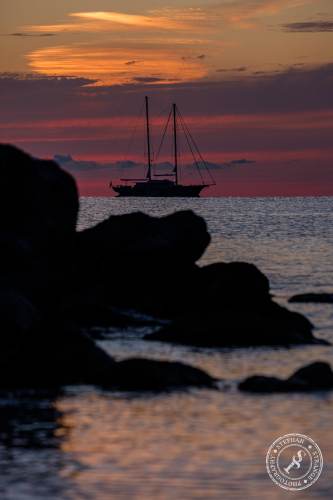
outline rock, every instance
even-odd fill
[[[307,293],[305,294],[301,294],[292,296],[289,300],[288,302],[293,303],[333,303],[333,294],[331,293]]]
[[[155,391],[167,390],[187,387],[216,388],[215,381],[213,378],[203,371],[180,362],[157,361],[148,359],[132,358],[117,363],[117,366],[116,387],[122,390]]]
[[[82,278],[86,284],[104,286],[105,301],[122,307],[131,307],[153,314],[163,316],[172,315],[174,310],[179,311],[186,295],[196,277],[198,269],[195,264],[209,244],[210,238],[204,220],[190,211],[183,211],[159,219],[140,213],[112,217],[94,227],[78,233],[76,251],[76,277],[80,288]]]
[[[22,336],[19,342],[7,342],[0,354],[0,388],[4,389],[31,388],[37,389],[59,387],[64,385],[85,384],[96,384],[101,385],[112,379],[115,366],[115,361],[92,341],[88,336],[74,328],[65,325],[57,324],[54,320],[54,324],[47,327],[41,325],[39,329]]]
[[[59,388],[66,385],[97,385],[109,390],[143,391],[161,391],[187,387],[200,387],[215,388],[215,383],[214,379],[201,370],[182,363],[175,362],[157,361],[146,359],[128,359],[124,361],[117,362],[99,347],[87,336],[81,332],[68,329],[66,333],[60,329],[57,336],[43,332],[31,334],[22,338],[20,343],[11,345],[2,350],[0,357],[0,390],[16,390],[29,389],[42,390]]]
[[[60,288],[64,289],[64,278],[68,273],[72,243],[74,238],[79,204],[76,184],[72,177],[51,161],[35,159],[14,147],[7,145],[0,145],[0,181],[2,188],[0,203],[0,209],[3,215],[0,222],[0,278],[2,288],[14,289],[39,307],[43,304],[47,306],[55,300]]]
[[[197,296],[199,295],[201,306],[204,304],[205,309],[210,309],[233,306],[241,307],[252,308],[254,304],[261,304],[267,302],[270,298],[270,288],[268,278],[252,264],[241,262],[233,262],[229,263],[217,263],[200,268],[200,271],[197,277],[198,282],[197,286]],[[198,293],[201,289],[203,293]]]
[[[52,161],[35,159],[15,147],[8,145],[0,145],[0,182],[2,189],[0,201],[1,214],[7,214],[1,218],[0,227],[0,232],[14,235],[14,240],[18,237],[25,241],[36,241],[49,247],[53,242],[61,240],[75,231],[79,206],[77,189],[74,179]]]
[[[287,346],[301,344],[329,344],[325,341],[314,337],[312,333],[313,325],[304,316],[280,306],[271,300],[268,278],[253,265],[242,262],[228,263],[219,263],[198,269],[186,299],[190,296],[191,300],[186,302],[186,309],[168,325],[156,332],[145,337],[146,340],[167,342],[204,347],[237,347],[260,346]]]
[[[241,391],[262,393],[287,392],[307,392],[333,389],[333,372],[329,364],[325,362],[315,362],[298,370],[287,379],[281,379],[274,377],[259,376],[257,375],[248,378],[239,384],[239,388]]]
[[[113,216],[91,228],[78,233],[78,246],[84,254],[93,258],[95,256],[106,263],[110,264],[110,257],[119,256],[121,260],[132,259],[137,263],[145,263],[154,262],[164,258],[167,264],[170,260],[173,264],[184,263],[194,263],[199,259],[210,242],[210,238],[204,220],[190,211],[180,211],[168,216],[157,218],[138,212],[119,216]]]
[[[235,307],[211,311],[199,310],[186,314],[154,333],[145,336],[145,340],[166,342],[204,347],[238,347],[261,346],[286,346],[304,344],[320,344],[329,345],[326,341],[315,338],[312,333],[312,324],[302,315],[288,310],[270,301],[265,306],[251,309]]]

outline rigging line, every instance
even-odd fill
[[[202,184],[204,184],[204,180],[197,160],[190,140],[189,137],[188,131],[183,119],[183,118],[180,112],[177,107],[177,111],[179,115],[180,119],[180,123],[184,133],[188,146],[191,152],[192,156],[194,160],[195,165],[199,174]]]
[[[164,115],[169,111],[169,105],[163,108],[155,118],[155,121],[157,121]],[[160,150],[159,151],[155,157],[155,148],[153,148],[153,157],[154,161],[159,156]],[[161,133],[164,128],[163,123],[161,127],[160,126],[161,131]],[[159,133],[158,136],[159,137],[163,134]]]
[[[182,126],[186,140],[192,155],[194,162],[195,165],[201,180],[202,184],[204,184],[204,179],[200,168],[199,163],[196,158],[195,153],[192,146],[190,138],[191,138],[189,131],[186,126],[185,122],[179,110],[177,108],[178,113],[180,117],[180,122]]]
[[[195,140],[187,126],[186,123],[182,117],[184,124],[187,130],[193,145],[201,161],[202,166],[206,169],[208,176],[209,174],[210,179],[215,186],[216,182],[208,167],[206,162],[202,156],[202,155]]]
[[[188,128],[186,124],[180,111],[178,111],[183,121],[193,145],[200,159],[203,166],[206,170],[208,175],[209,175],[211,182],[212,180],[213,185],[216,185],[216,182],[213,176],[208,167],[206,162],[202,156],[202,155],[194,138]]]
[[[154,160],[157,161],[160,155],[164,142],[165,138],[169,125],[172,113],[172,110],[170,110],[168,117],[167,122],[164,128],[162,138],[160,142],[160,143],[156,157],[155,156]]]
[[[169,112],[169,106],[165,106],[160,112],[155,119],[155,121],[157,121],[168,112]],[[156,160],[157,159],[161,151],[160,152],[160,148],[156,156]],[[164,131],[164,127],[162,123],[161,129],[161,133],[163,129]],[[158,137],[161,137],[162,134],[158,134]],[[154,161],[155,159],[155,150],[154,152]]]

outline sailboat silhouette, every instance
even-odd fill
[[[145,101],[146,129],[147,151],[148,160],[146,177],[142,179],[120,179],[124,184],[114,185],[110,182],[110,186],[119,196],[156,197],[199,197],[202,190],[210,186],[215,184],[213,177],[198,148],[176,104],[173,104],[168,119],[166,127],[164,131],[163,138],[172,117],[173,129],[173,139],[174,167],[172,172],[168,174],[153,174],[153,166],[151,150],[150,125],[149,114],[149,103],[147,95]],[[184,185],[179,182],[179,162],[178,135],[179,123],[183,130],[190,150],[194,159],[194,163],[200,174],[202,182],[199,184]],[[201,173],[203,167],[210,177],[210,182],[205,182]],[[155,177],[164,177],[163,179],[158,179]],[[165,179],[170,176],[174,179]]]

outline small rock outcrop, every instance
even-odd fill
[[[239,389],[246,392],[263,393],[299,392],[308,392],[326,390],[333,390],[333,372],[329,364],[325,362],[315,362],[298,370],[288,378],[286,379],[256,375],[248,378],[239,384]]]
[[[200,369],[178,362],[159,361],[137,358],[132,358],[117,363],[115,382],[115,387],[123,390],[158,391],[187,387],[210,388],[216,388],[216,380]]]
[[[304,344],[328,344],[325,340],[315,338],[312,333],[313,325],[303,315],[289,310],[275,303],[271,298],[268,279],[253,265],[240,262],[226,264],[222,263],[201,268],[197,274],[198,288],[191,287],[196,293],[192,300],[192,307],[175,318],[171,323],[155,333],[147,335],[145,339],[151,341],[159,341],[205,347],[237,347],[260,346],[286,346]]]
[[[305,294],[300,294],[292,296],[289,300],[290,303],[333,303],[333,293],[307,293]]]

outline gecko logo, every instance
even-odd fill
[[[318,445],[310,438],[302,434],[292,433],[281,437],[275,440],[269,449],[266,458],[266,467],[269,475],[273,482],[282,488],[288,490],[302,490],[307,488],[314,484],[318,479],[322,471],[323,465],[323,459],[321,451]]]

